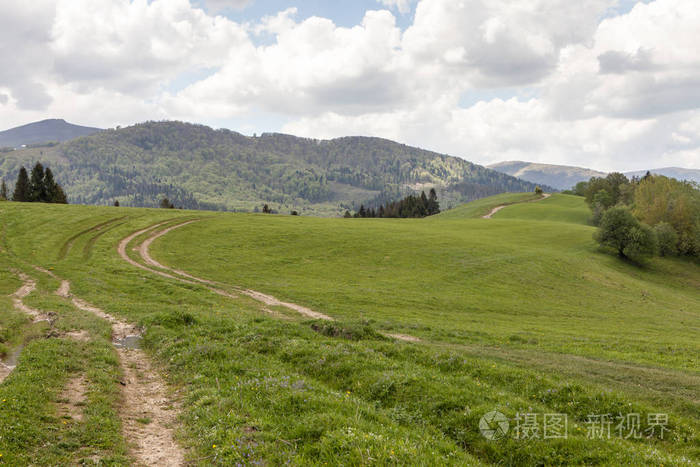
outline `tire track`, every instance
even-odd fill
[[[101,230],[95,235],[91,237],[85,245],[83,249],[83,259],[89,259],[92,254],[92,249],[99,238],[110,231],[115,229],[120,226],[124,225],[127,222],[119,222],[110,225],[105,228]]]
[[[236,296],[216,287],[227,285],[210,280],[197,277],[184,271],[166,266],[154,259],[150,253],[150,247],[154,241],[166,235],[172,231],[199,221],[197,218],[155,232],[142,242],[140,246],[135,249],[146,265],[141,264],[128,257],[126,252],[129,243],[135,238],[147,232],[161,227],[165,222],[134,233],[122,240],[119,245],[118,251],[121,257],[132,265],[161,276],[189,284],[196,284],[201,285],[211,291],[229,298],[237,298]],[[235,289],[237,293],[244,295],[267,306],[279,306],[289,309],[309,318],[330,321],[335,321],[332,317],[297,304],[280,300],[273,296],[253,290],[233,286],[229,286]],[[382,333],[386,337],[406,342],[414,343],[421,342],[420,338],[404,334]],[[269,313],[269,309],[264,310]]]
[[[154,260],[150,254],[149,249],[151,245],[154,241],[176,229],[189,225],[197,221],[193,220],[169,227],[153,234],[142,243],[138,249],[139,254],[145,263],[172,273],[186,278],[189,282],[193,281],[208,286],[219,285],[216,282],[194,276],[183,271],[168,267]],[[251,298],[268,306],[281,306],[313,319],[317,319],[329,321],[333,321],[333,318],[324,314],[296,304],[279,300],[273,296],[252,290],[238,287],[234,287],[237,292]],[[209,289],[224,296],[235,297],[228,293],[219,289],[209,287]]]
[[[122,216],[124,217],[115,218],[94,226],[77,233],[64,242],[59,252],[57,260],[63,260],[67,256],[71,249],[75,241],[81,236],[91,232],[99,231],[103,228],[118,221],[122,220],[127,218],[129,216]]]
[[[122,420],[122,435],[131,446],[131,454],[137,465],[175,467],[186,465],[184,451],[175,441],[173,426],[177,423],[177,405],[169,398],[167,386],[153,366],[143,350],[139,348],[129,348],[121,343],[129,338],[140,338],[140,332],[137,327],[114,317],[95,306],[73,295],[70,291],[70,281],[61,280],[61,285],[55,293],[71,301],[76,308],[93,314],[109,322],[112,328],[112,339],[119,357],[119,365],[124,376],[122,396],[124,402],[120,408],[120,416]],[[49,271],[38,268],[52,277],[60,280],[56,275]],[[148,424],[141,423],[146,419],[150,420]]]
[[[55,313],[44,313],[39,310],[35,309],[24,304],[23,299],[30,295],[36,288],[36,281],[22,272],[14,270],[13,273],[19,277],[23,284],[12,296],[13,305],[15,309],[31,317],[33,323],[46,322],[52,324],[55,319]]]

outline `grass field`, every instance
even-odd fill
[[[130,464],[133,440],[124,437],[119,356],[110,344],[108,324],[53,293],[61,282],[32,268],[37,264],[72,282],[73,293],[118,318],[141,325],[146,352],[180,411],[174,433],[188,460],[197,465],[267,464],[578,465],[696,465],[700,460],[700,343],[700,265],[685,260],[656,258],[640,268],[597,250],[583,199],[559,194],[535,203],[530,194],[511,194],[485,199],[424,220],[332,219],[159,210],[0,203],[2,238],[0,257],[0,350],[6,358],[21,350],[17,367],[0,386],[0,460],[12,465],[85,463]],[[161,264],[211,281],[235,299],[210,291],[212,287],[152,265],[143,271],[119,257],[116,245],[129,234],[159,223],[165,224],[134,238],[125,251],[135,263],[146,264],[134,248],[158,230],[187,220],[197,220],[155,240],[149,252]],[[657,430],[626,439],[613,436],[591,436],[591,415],[639,415],[643,432],[658,413],[669,416],[663,439]],[[37,290],[24,299],[27,306],[56,312],[56,323],[33,323],[14,309],[11,294],[21,286],[16,269],[37,280]],[[78,374],[89,382],[81,421],[60,416],[61,389]],[[263,305],[241,291],[251,289],[328,315],[336,321],[311,320],[283,306]],[[509,435],[494,441],[487,440],[478,429],[482,416],[495,409],[510,419]],[[566,439],[544,439],[542,418],[553,413],[567,416]],[[523,440],[516,429],[521,414],[538,414],[538,434]],[[90,334],[86,342],[65,337],[78,329]],[[507,204],[493,219],[480,219],[494,207]],[[393,339],[390,334],[410,335],[417,343]]]

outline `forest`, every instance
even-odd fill
[[[347,210],[356,211],[362,204],[379,206],[434,186],[445,207],[503,192],[533,191],[534,184],[490,170],[462,159],[407,146],[379,138],[351,137],[328,140],[318,140],[270,133],[249,137],[227,130],[215,130],[209,127],[178,122],[149,122],[129,127],[109,130],[56,145],[29,148],[4,154],[0,162],[0,177],[10,183],[15,180],[20,166],[41,161],[55,168],[71,202],[81,204],[113,205],[116,200],[123,206],[155,207],[164,197],[183,208],[237,211],[250,211],[266,202],[275,211],[332,216],[341,215]]]
[[[623,173],[612,173],[605,177],[593,177],[587,182],[578,182],[573,193],[584,196],[593,213],[592,224],[602,227],[597,239],[602,243],[616,248],[621,256],[629,256],[626,251],[630,252],[632,256],[648,256],[657,253],[663,256],[683,255],[696,257],[700,256],[700,191],[697,184],[648,173],[644,177],[628,179]]]

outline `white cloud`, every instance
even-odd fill
[[[206,6],[210,9],[216,12],[223,11],[229,9],[242,9],[246,7],[252,3],[252,0],[205,0]]]
[[[411,10],[411,5],[413,2],[413,0],[378,0],[378,2],[389,8],[394,8],[398,10],[402,14],[408,14]]]
[[[338,27],[328,19],[312,17],[297,24],[293,19],[296,9],[289,9],[274,17],[264,19],[257,31],[276,34],[276,42],[270,46],[251,47],[239,47],[218,73],[189,87],[167,101],[176,113],[199,112],[203,115],[212,111],[222,117],[228,113],[235,114],[255,108],[292,115],[304,115],[332,108],[344,113],[357,114],[373,108],[384,108],[396,105],[406,96],[397,69],[398,48],[400,44],[400,31],[395,25],[395,18],[387,11],[369,11],[360,25],[352,28]]]
[[[414,24],[406,31],[403,40],[403,48],[420,65],[430,64],[444,68],[443,72],[459,76],[465,85],[481,87],[493,87],[531,84],[542,79],[556,67],[560,50],[567,45],[589,43],[602,14],[611,4],[613,0],[584,0],[573,2],[569,0],[423,0],[417,6]]]
[[[341,28],[328,18],[314,17],[298,21],[294,7],[244,25],[209,13],[246,6],[246,0],[37,0],[6,0],[0,3],[0,128],[48,117],[62,117],[79,123],[110,126],[152,119],[175,118],[206,123],[270,119],[286,123],[282,130],[315,138],[359,134],[382,136],[485,163],[508,159],[577,164],[606,170],[669,165],[700,167],[700,47],[700,13],[695,0],[660,0],[638,5],[620,16],[611,13],[619,2],[611,0],[419,0],[412,25],[402,32],[390,10],[368,11],[359,25]],[[385,6],[407,14],[414,2],[406,0],[377,0]],[[476,103],[465,108],[460,103],[464,95]],[[520,98],[502,97],[508,91]],[[257,129],[277,131],[280,126]]]

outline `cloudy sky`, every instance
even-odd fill
[[[169,0],[0,0],[0,130],[45,118],[62,118],[78,124],[112,127],[148,120],[177,119],[228,128],[247,134],[276,131],[317,138],[356,135],[380,136],[486,164],[509,159],[576,165],[605,170],[627,170],[671,166],[700,168],[700,11],[698,0]]]

